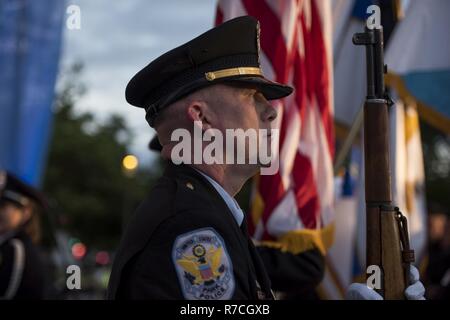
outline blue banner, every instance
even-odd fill
[[[55,85],[60,54],[62,29],[65,12],[65,1],[57,0],[0,0],[0,168],[9,170],[33,185],[39,184],[45,162],[48,142],[50,134]]]

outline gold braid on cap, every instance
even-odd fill
[[[214,71],[205,73],[205,76],[208,81],[213,81],[213,80],[222,78],[227,77],[239,75],[250,75],[261,76],[263,75],[261,69],[257,67],[239,67],[235,68],[231,68]]]

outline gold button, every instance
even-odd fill
[[[215,78],[215,74],[212,72],[207,72],[205,75],[206,79],[209,81],[213,81]]]
[[[194,190],[194,187],[192,183],[191,182],[187,182],[186,185],[186,187],[192,190]]]

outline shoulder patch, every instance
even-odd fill
[[[234,293],[235,285],[232,262],[227,252],[224,241],[220,235],[212,228],[201,228],[181,235],[177,237],[174,243],[172,251],[172,257],[181,289],[185,298],[189,300],[220,300],[231,299]]]

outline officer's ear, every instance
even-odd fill
[[[212,113],[208,105],[205,101],[198,100],[194,100],[189,103],[189,105],[187,109],[187,115],[189,120],[193,122],[197,121],[201,121],[202,125],[202,131],[212,128],[211,123]]]

